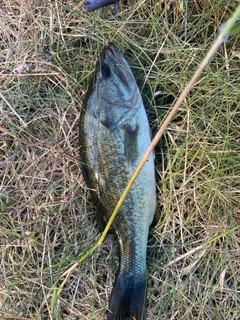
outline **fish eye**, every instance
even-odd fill
[[[101,69],[102,77],[107,79],[108,78],[110,77],[111,73],[110,69],[108,65],[102,65]]]

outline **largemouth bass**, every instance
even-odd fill
[[[91,193],[93,202],[96,208],[98,218],[103,228],[107,223],[121,195],[150,143],[150,135],[149,126],[141,95],[131,70],[122,54],[114,44],[110,43],[103,51],[98,62],[83,104],[83,109],[80,116],[80,152],[83,174]],[[147,304],[146,293],[146,251],[149,229],[154,217],[156,206],[156,196],[154,162],[154,157],[152,153],[133,185],[114,221],[110,231],[114,234],[118,244],[119,252],[119,268],[111,296],[107,320],[146,320],[146,308]]]

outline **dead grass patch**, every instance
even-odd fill
[[[4,320],[13,316],[17,319],[105,319],[117,264],[110,238],[72,274],[62,292],[55,314],[50,311],[51,291],[59,276],[83,254],[99,236],[94,222],[94,212],[79,168],[78,139],[78,122],[82,97],[85,93],[94,64],[107,39],[114,40],[124,53],[135,75],[142,92],[153,135],[159,127],[166,111],[186,84],[216,35],[219,25],[227,19],[239,1],[190,1],[182,14],[179,9],[177,1],[165,1],[119,2],[119,16],[114,17],[111,7],[87,15],[80,11],[79,3],[72,1],[18,1],[6,0],[0,7],[0,83],[2,97],[0,101],[0,248],[1,252],[0,273],[0,313]],[[239,142],[240,137],[239,38],[233,37],[218,52],[188,97],[166,132],[163,153],[160,144],[156,151],[156,165],[159,203],[162,209],[161,221],[149,240],[148,256],[149,276],[148,296],[149,300],[148,319],[239,319],[240,299],[240,245],[239,190],[240,169]],[[168,165],[163,165],[162,157]]]

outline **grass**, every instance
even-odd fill
[[[94,218],[94,211],[79,168],[78,139],[78,121],[82,99],[86,91],[95,62],[107,40],[113,40],[123,52],[133,71],[142,93],[153,135],[158,130],[169,107],[177,98],[202,60],[218,32],[218,28],[232,13],[239,1],[210,0],[190,1],[181,14],[177,1],[141,1],[119,2],[119,16],[114,17],[112,7],[90,14],[83,14],[75,1],[8,1],[0,7],[0,92],[6,100],[0,99],[0,243],[1,247],[0,278],[0,316],[4,319],[104,319],[117,267],[114,244],[109,236],[100,248],[73,271],[62,292],[55,312],[51,311],[52,288],[56,287],[57,280],[99,237]],[[240,221],[239,198],[240,180],[240,140],[239,37],[235,36],[222,46],[201,77],[166,131],[164,140],[156,149],[156,163],[158,199],[161,210],[161,220],[152,233],[148,244],[149,296],[148,319],[224,319],[239,320],[240,298]],[[5,100],[13,107],[20,119],[13,112]]]

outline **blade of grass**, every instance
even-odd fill
[[[26,126],[27,128],[27,125],[23,120],[14,109],[2,94],[1,92],[0,94],[1,98],[2,98],[11,110],[16,116],[25,128]]]

